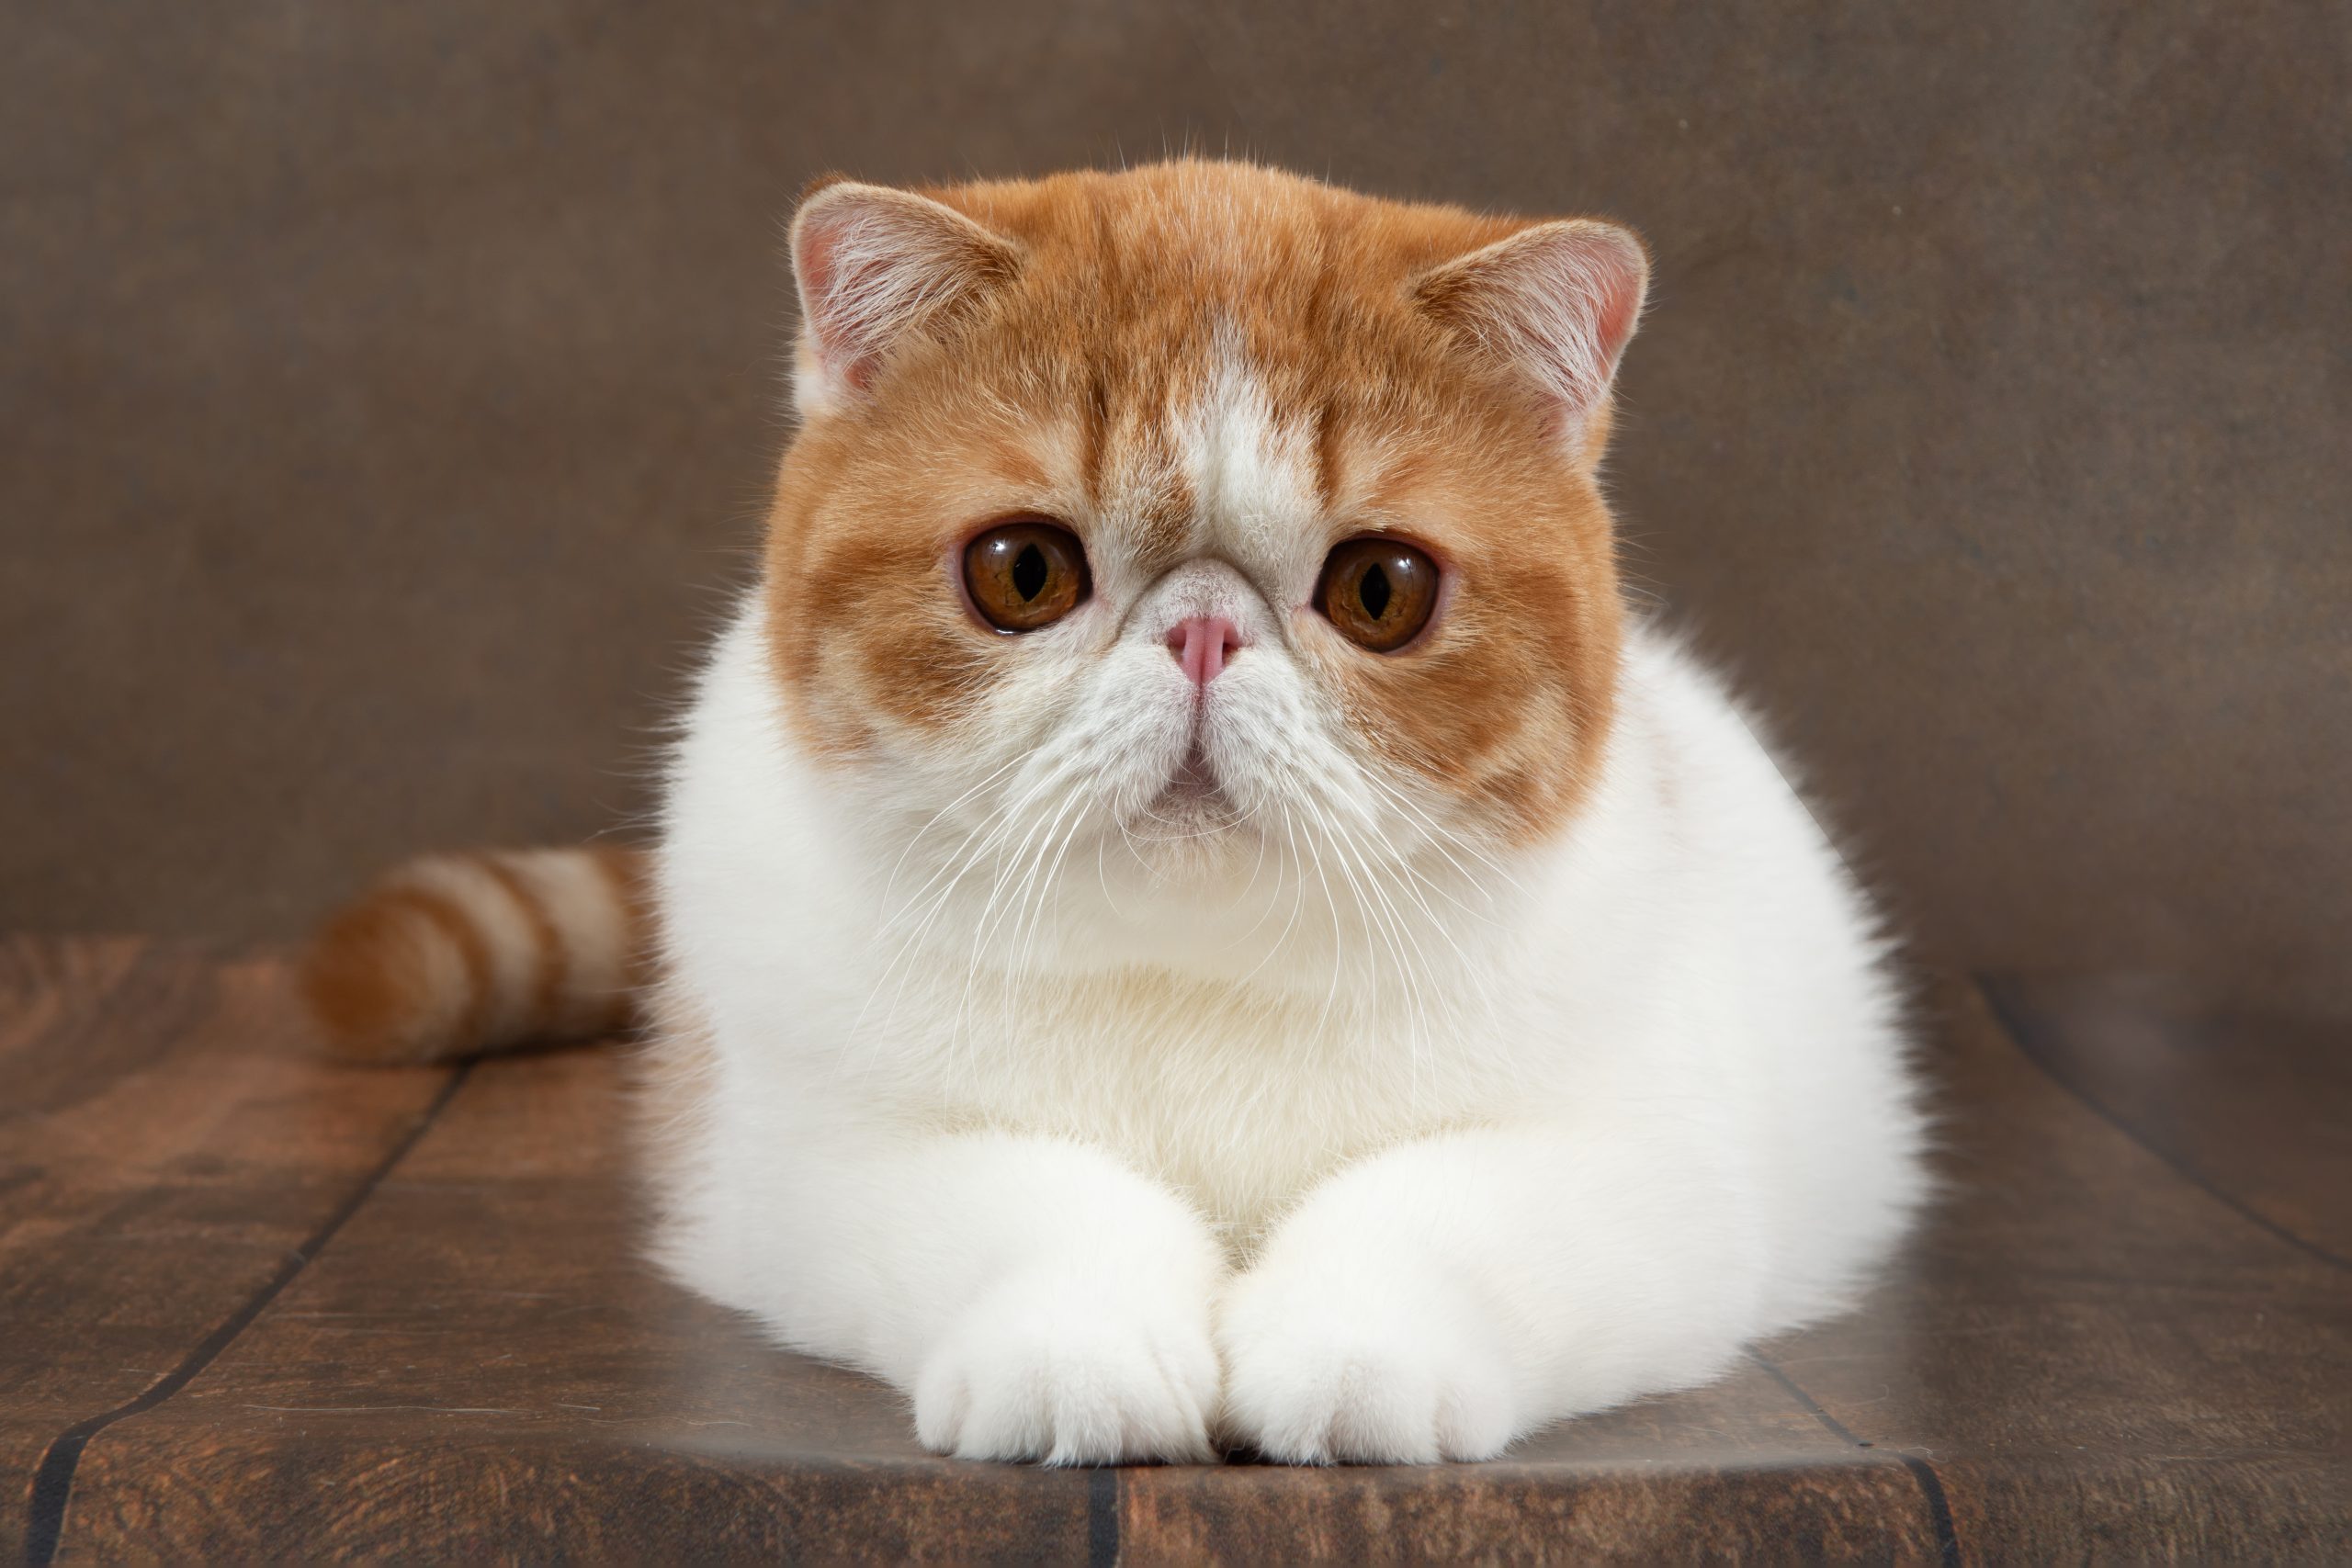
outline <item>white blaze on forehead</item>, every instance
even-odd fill
[[[1240,560],[1266,563],[1283,560],[1313,525],[1318,506],[1313,433],[1300,426],[1278,424],[1262,385],[1235,344],[1220,339],[1215,369],[1197,405],[1188,411],[1176,433],[1177,457],[1193,488],[1204,546],[1224,547]]]

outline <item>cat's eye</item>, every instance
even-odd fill
[[[1357,644],[1375,653],[1394,651],[1411,640],[1428,625],[1437,602],[1440,575],[1436,563],[1423,551],[1400,540],[1384,537],[1362,537],[1340,543],[1326,559],[1316,603],[1334,626]]]
[[[963,565],[964,580],[973,605],[990,625],[1008,633],[1027,632],[1060,620],[1086,598],[1091,588],[1083,546],[1069,529],[1044,520],[1025,520],[1001,525],[979,535],[967,547]]]

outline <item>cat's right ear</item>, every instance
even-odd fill
[[[1434,270],[1419,282],[1416,298],[1435,317],[1494,356],[1516,367],[1551,399],[1565,436],[1594,460],[1607,429],[1607,405],[1618,364],[1637,323],[1648,281],[1645,248],[1629,230],[1589,219],[1540,222]]]
[[[1020,263],[1017,246],[940,202],[906,191],[847,181],[823,184],[804,199],[792,223],[790,248],[803,320],[796,375],[796,396],[803,415],[816,415],[845,406],[863,395],[881,365],[906,338],[969,304],[982,290],[1011,276]]]

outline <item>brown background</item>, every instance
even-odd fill
[[[1535,211],[1604,210],[1637,224],[1659,258],[1655,313],[1632,355],[1615,474],[1636,576],[1741,671],[1930,954],[1987,967],[2179,967],[2301,1001],[2352,1008],[2352,11],[2323,3],[1552,7],[1024,0],[1013,5],[811,4],[193,7],[154,0],[117,7],[9,7],[0,34],[0,927],[166,931],[232,942],[280,938],[379,862],[425,845],[572,839],[638,811],[678,674],[749,544],[781,425],[779,222],[800,183],[829,166],[887,181],[1232,149],[1379,190]]]

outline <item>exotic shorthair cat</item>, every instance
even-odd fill
[[[837,181],[814,187],[794,221],[799,427],[780,467],[761,570],[707,658],[673,757],[658,849],[450,855],[403,868],[327,927],[307,971],[315,1010],[348,1055],[419,1060],[651,1019],[644,1105],[662,1264],[793,1347],[866,1370],[909,1396],[921,1442],[943,1453],[1054,1462],[1204,1459],[1227,1443],[1291,1461],[1480,1460],[1555,1419],[1710,1378],[1748,1340],[1836,1310],[1898,1234],[1921,1194],[1921,1128],[1896,997],[1871,911],[1815,821],[1713,678],[1626,607],[1600,482],[1614,372],[1644,304],[1645,253],[1624,229],[1380,201],[1245,164],[1187,162],[915,192]]]

